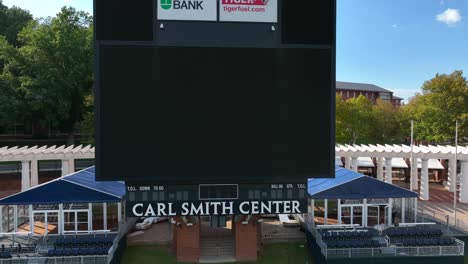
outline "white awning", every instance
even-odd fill
[[[392,158],[392,168],[395,169],[399,169],[408,168],[408,166],[403,158]],[[385,166],[385,161],[384,163],[384,168]]]
[[[374,163],[372,159],[373,158],[367,157],[359,157],[358,160],[358,167],[375,167]]]
[[[445,169],[443,165],[441,164],[439,160],[435,159],[429,159],[428,162],[428,169],[434,169],[441,170]],[[418,159],[418,169],[421,169],[422,167],[422,163],[421,159]]]
[[[343,167],[344,165],[341,159],[341,157],[335,157],[335,166],[338,166]]]

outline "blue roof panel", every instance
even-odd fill
[[[125,183],[117,181],[107,181],[99,182],[95,180],[94,166],[90,168],[64,177],[63,176],[63,180],[83,186],[91,189],[105,193],[118,197],[123,197],[125,194]]]
[[[0,205],[18,205],[41,204],[74,203],[92,203],[115,202],[119,202],[125,194],[125,183],[121,182],[95,182],[94,167],[86,169],[34,187],[28,190],[13,195],[0,200]]]

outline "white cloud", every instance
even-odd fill
[[[69,4],[73,1],[71,0],[63,0],[64,3]]]
[[[460,22],[462,19],[462,17],[459,10],[457,9],[452,9],[448,8],[447,10],[442,13],[437,15],[436,17],[437,21],[443,22],[444,23],[450,26],[453,26]]]

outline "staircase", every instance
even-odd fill
[[[200,243],[200,256],[199,263],[226,263],[235,262],[236,260],[234,256],[234,243],[233,236],[221,236],[215,237],[212,236],[208,237],[202,237]]]

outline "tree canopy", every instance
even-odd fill
[[[2,0],[0,0],[0,35],[4,36],[9,43],[14,46],[18,46],[19,44],[17,38],[19,32],[29,23],[33,20],[33,18],[29,11],[14,6],[10,8],[2,4]]]
[[[0,102],[4,101],[11,102],[6,106],[0,107],[0,112],[7,113],[7,117],[0,116],[0,126],[13,119],[18,120],[30,118],[34,118],[64,127],[72,136],[74,129],[83,118],[85,105],[85,97],[91,94],[93,83],[93,37],[92,18],[86,13],[63,7],[56,17],[34,21],[28,24],[18,35],[18,40],[23,46],[16,47],[7,42],[5,37],[0,39],[0,82],[5,93],[0,93]]]
[[[408,105],[404,107],[403,111],[407,118],[415,120],[415,138],[418,140],[438,142],[442,142],[453,141],[455,133],[455,126],[457,119],[459,122],[459,128],[460,138],[468,136],[466,127],[468,123],[468,83],[462,71],[456,71],[450,74],[438,74],[432,79],[425,82],[422,88],[422,92],[415,95],[410,101]]]

